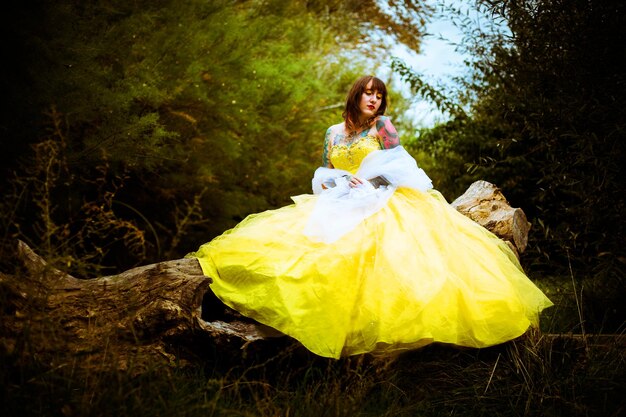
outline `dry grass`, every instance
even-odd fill
[[[225,416],[581,416],[619,416],[626,412],[626,376],[624,339],[552,337],[531,333],[520,339],[488,349],[462,349],[450,346],[433,345],[392,358],[378,359],[365,355],[335,361],[316,357],[294,343],[271,347],[251,348],[244,353],[218,350],[207,352],[202,362],[193,367],[157,368],[135,374],[131,368],[127,371],[82,371],[76,365],[81,358],[61,353],[55,368],[40,362],[35,358],[4,351],[0,360],[3,416]],[[28,335],[14,349],[28,349]]]

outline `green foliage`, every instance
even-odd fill
[[[623,216],[625,205],[624,191],[625,143],[626,73],[618,58],[626,54],[626,11],[622,1],[482,1],[477,4],[492,20],[507,22],[508,28],[480,28],[464,14],[451,10],[453,20],[467,33],[463,45],[469,57],[470,78],[459,80],[461,91],[451,97],[422,82],[419,76],[397,62],[396,67],[420,95],[430,99],[452,116],[449,122],[421,132],[414,144],[430,157],[424,165],[445,194],[454,196],[474,179],[485,179],[499,185],[514,206],[521,206],[533,222],[529,251],[524,257],[531,274],[547,273],[570,277],[570,268],[583,291],[590,325],[593,329],[616,330],[623,325],[626,313],[619,299],[624,297],[626,260],[623,243],[626,237]],[[468,109],[467,114],[455,110],[455,105]]]
[[[429,129],[416,129],[416,135],[403,142],[405,147],[414,155],[419,164],[427,173],[432,180],[436,188],[440,191],[450,200],[463,192],[475,177],[467,174],[465,167],[469,165],[464,161],[472,160],[480,150],[480,144],[476,139],[476,134],[472,138],[468,126],[472,121],[467,116],[461,104],[441,89],[432,85],[425,81],[423,76],[410,68],[398,58],[392,58],[392,68],[404,80],[408,83],[413,94],[421,99],[433,103],[441,112],[449,115],[453,119],[450,123],[438,125]]]
[[[122,269],[141,261],[180,256],[240,221],[247,214],[289,203],[289,196],[309,192],[311,174],[321,161],[321,145],[326,128],[340,120],[340,105],[349,86],[359,74],[373,70],[365,56],[352,51],[366,49],[364,32],[398,27],[398,36],[417,45],[419,33],[394,19],[376,5],[373,16],[358,25],[346,25],[364,12],[366,4],[329,1],[192,1],[183,3],[171,1],[42,1],[31,9],[28,3],[8,10],[12,18],[6,29],[11,34],[13,65],[2,80],[13,106],[1,115],[5,132],[0,153],[6,175],[1,181],[13,197],[4,201],[3,251],[10,252],[14,237],[25,239],[43,255],[52,256],[68,236],[97,240],[100,244],[67,242],[68,247],[99,247],[94,259]],[[104,230],[79,236],[72,225],[77,215],[100,215],[85,205],[91,200],[95,207],[107,206],[107,213],[144,232],[139,256],[123,244],[124,233],[103,250],[103,240],[114,237]],[[33,206],[22,193],[29,170],[43,169],[46,162],[64,169],[63,175],[47,176],[46,187],[31,189]],[[57,123],[57,138],[63,136],[62,154],[34,152],[47,144],[56,150],[61,144],[47,139],[46,125]],[[18,226],[36,223],[35,218],[46,218],[41,229]],[[93,257],[79,250],[73,255]],[[46,112],[54,107],[54,120]],[[115,192],[97,193],[106,188]]]
[[[41,254],[52,264],[61,269],[70,269],[85,277],[103,272],[108,254],[116,248],[123,249],[128,256],[138,262],[145,260],[145,247],[144,232],[132,221],[119,217],[113,210],[115,199],[124,184],[123,176],[113,175],[107,159],[103,158],[93,169],[93,175],[83,178],[72,173],[67,158],[67,145],[63,120],[54,108],[47,114],[50,118],[49,134],[40,141],[32,146],[33,156],[22,166],[23,171],[20,175],[12,174],[10,178],[11,189],[6,190],[0,203],[0,211],[6,214],[2,221],[3,238],[0,242],[0,252],[3,256],[0,264],[4,270],[11,270],[16,240],[21,239],[36,244]],[[76,194],[76,190],[90,191],[81,196]]]
[[[229,228],[248,214],[287,204],[290,196],[310,191],[310,176],[321,160],[321,145],[326,127],[339,121],[344,94],[357,75],[374,70],[375,64],[367,58],[376,55],[367,34],[384,32],[415,48],[419,45],[422,6],[408,2],[393,2],[383,7],[376,2],[223,0],[178,2],[169,0],[128,2],[112,1],[40,0],[33,8],[28,2],[8,10],[12,18],[5,29],[14,41],[9,51],[14,63],[2,80],[13,106],[1,116],[6,133],[0,153],[7,176],[2,182],[12,188],[11,179],[41,162],[29,147],[42,141],[49,118],[43,113],[53,106],[62,122],[68,178],[85,178],[47,200],[52,208],[95,198],[92,183],[124,178],[111,201],[111,212],[145,230],[144,255],[137,259],[120,245],[106,256],[105,263],[123,268],[142,260],[157,260],[165,256],[180,256]],[[47,240],[36,231],[16,230],[14,224],[32,221],[35,211],[16,210],[8,204],[3,205],[13,220],[5,225],[5,236],[26,238],[37,249],[37,240]],[[56,224],[68,218],[68,210],[57,210]],[[94,167],[107,166],[107,175]]]
[[[409,85],[413,93],[423,99],[432,102],[441,112],[446,113],[455,118],[465,118],[466,115],[462,107],[453,99],[449,97],[444,93],[423,80],[423,75],[419,74],[410,68],[397,57],[392,57],[392,69],[399,74],[401,78],[405,80]]]
[[[122,269],[140,262],[182,256],[252,213],[288,204],[290,196],[310,191],[310,177],[321,160],[321,146],[326,127],[339,121],[345,92],[357,76],[374,71],[381,48],[372,44],[372,39],[382,32],[416,49],[419,44],[422,6],[411,2],[379,2],[222,0],[177,2],[171,0],[127,2],[123,1],[29,0],[6,9],[10,19],[3,29],[11,40],[7,53],[12,65],[6,67],[0,81],[12,106],[0,114],[4,134],[0,148],[3,174],[0,184],[11,191],[1,206],[4,215],[2,253],[10,253],[16,237],[26,240],[42,255],[76,258],[60,263],[77,265],[80,258]],[[112,235],[100,220],[89,233],[78,234],[77,217],[105,216],[94,207],[106,207],[106,214],[118,224],[127,223],[127,234]],[[48,176],[42,189],[29,173],[47,163],[64,168],[63,175]],[[46,127],[55,122],[61,142],[49,141]],[[43,155],[40,150],[61,148],[63,153]],[[125,247],[136,241],[136,231],[142,235],[141,245]],[[54,119],[47,113],[54,108]],[[65,251],[60,247],[68,239]]]
[[[625,131],[626,73],[618,58],[625,53],[626,24],[623,2],[582,2],[572,1],[511,4],[497,3],[490,7],[504,6],[503,10],[513,34],[511,48],[496,44],[492,71],[483,73],[491,86],[475,108],[478,114],[489,115],[485,121],[515,140],[501,142],[506,158],[520,177],[518,185],[522,190],[534,190],[521,196],[533,204],[533,216],[544,235],[534,241],[534,250],[543,255],[550,264],[572,265],[578,279],[582,279],[594,311],[596,326],[619,327],[626,316],[622,307],[613,312],[604,310],[623,294],[625,271],[624,241],[626,236],[623,217],[626,201],[624,197],[624,170],[626,159]]]

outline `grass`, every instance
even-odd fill
[[[0,291],[0,416],[124,417],[161,416],[233,416],[370,417],[501,416],[608,417],[626,415],[626,353],[624,337],[608,338],[588,333],[579,338],[551,337],[551,333],[571,332],[580,334],[585,327],[585,306],[576,287],[557,280],[545,279],[537,283],[557,305],[543,313],[541,331],[533,331],[516,340],[486,349],[467,349],[437,344],[393,357],[381,358],[364,355],[337,360],[317,357],[299,345],[286,339],[276,342],[257,342],[242,350],[208,345],[192,365],[156,366],[148,370],[130,367],[127,371],[115,370],[115,366],[102,366],[102,370],[86,370],[79,365],[80,358],[74,352],[57,352],[53,358],[37,356],[33,347],[55,334],[56,323],[44,317],[45,325],[37,334],[23,332],[14,344],[9,343],[11,319],[18,311],[9,300],[16,295]]]
[[[244,354],[214,351],[198,366],[176,367],[157,367],[141,373],[113,371],[82,371],[69,355],[58,360],[62,365],[52,368],[33,358],[22,362],[16,355],[2,354],[0,369],[2,416],[203,416],[520,416],[618,416],[626,413],[626,373],[624,348],[617,343],[594,343],[593,335],[585,339],[550,339],[536,332],[505,344],[485,349],[464,349],[441,345],[433,345],[392,358],[380,359],[365,355],[335,361],[316,357],[294,343],[269,349],[250,349]]]

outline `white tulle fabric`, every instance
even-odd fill
[[[344,170],[321,167],[316,170],[312,183],[313,192],[319,196],[315,206],[304,230],[304,234],[312,240],[327,243],[333,243],[351,231],[364,220],[384,207],[388,200],[398,187],[407,187],[424,192],[432,188],[432,183],[430,179],[422,169],[418,167],[416,161],[402,146],[391,149],[373,151],[366,156],[354,176],[364,180],[382,177],[390,184],[376,188],[368,181],[364,181],[362,185],[353,188],[349,186],[348,179],[351,173]],[[324,189],[321,185],[335,182],[335,187]]]

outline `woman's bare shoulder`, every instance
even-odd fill
[[[343,133],[345,129],[344,126],[344,122],[342,122],[337,124],[336,124],[329,127],[328,130],[328,131],[336,134],[339,133]]]

